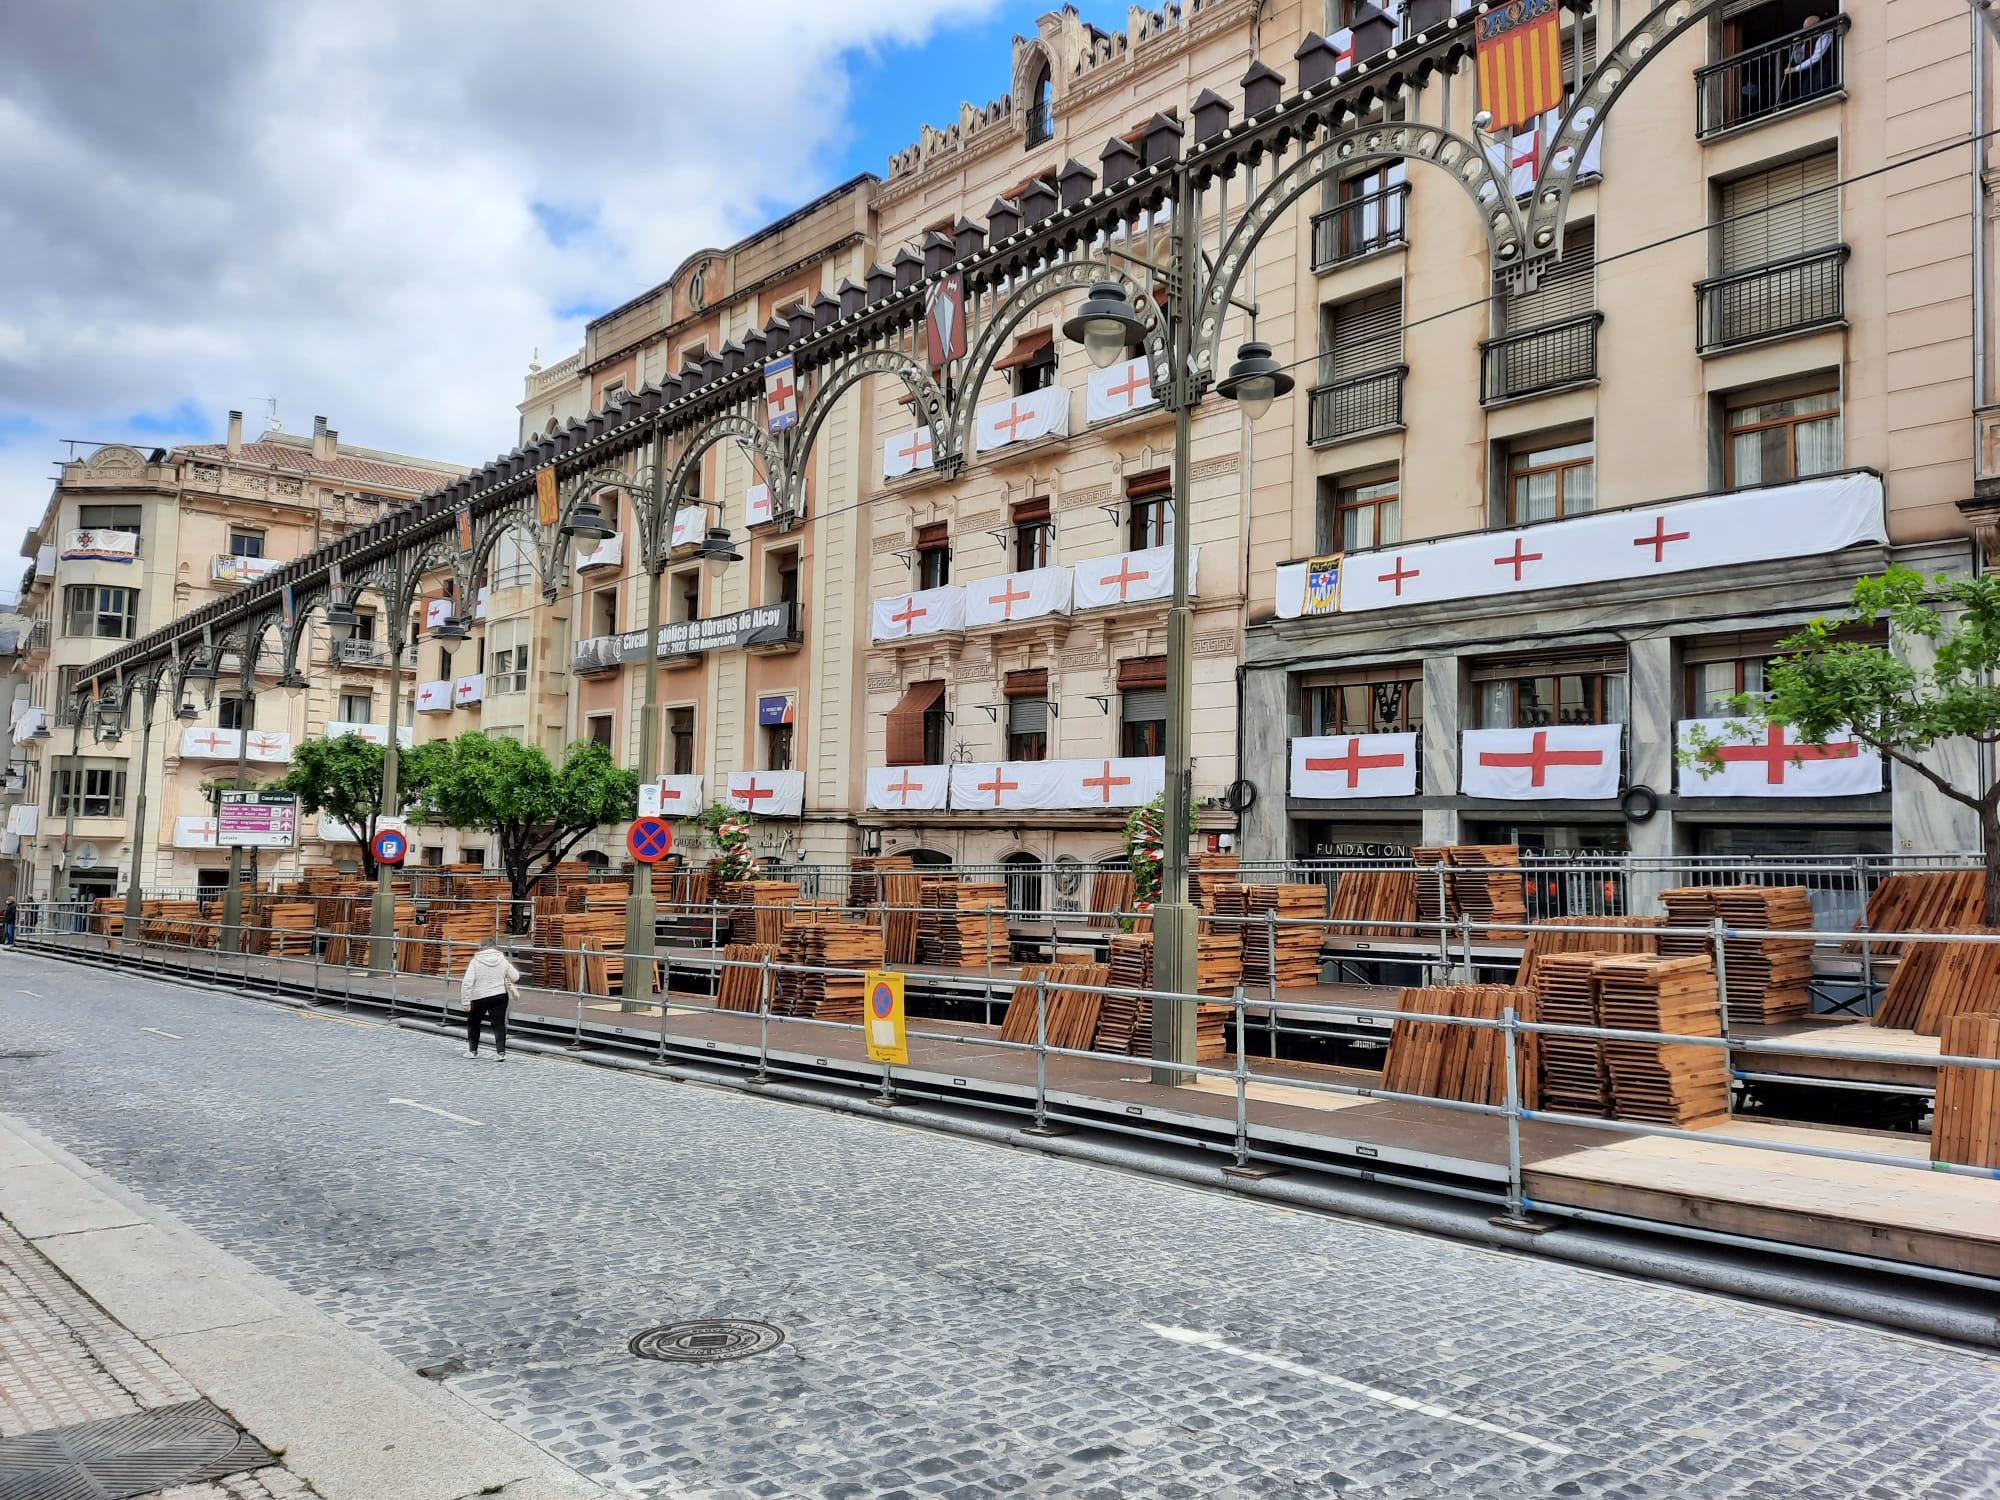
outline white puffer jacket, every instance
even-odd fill
[[[521,973],[499,949],[479,949],[468,963],[461,984],[462,997],[467,1003],[504,994],[512,995]]]

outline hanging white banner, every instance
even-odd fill
[[[235,760],[240,748],[240,734],[238,730],[210,727],[187,727],[181,732],[180,758],[198,760]]]
[[[1616,798],[1619,790],[1623,725],[1602,725],[1465,731],[1462,741],[1462,792],[1468,796],[1513,800],[1555,800]]]
[[[39,829],[39,806],[33,803],[20,803],[9,808],[6,831],[19,835],[36,835]]]
[[[218,847],[217,823],[213,817],[177,816],[174,821],[173,844],[174,848],[212,849]]]
[[[1072,572],[1067,567],[1051,567],[1016,573],[965,584],[965,623],[970,626],[995,625],[1053,614],[1068,614],[1072,595]]]
[[[326,739],[335,739],[347,734],[351,734],[371,744],[387,746],[387,729],[386,725],[343,721],[330,721],[326,726],[325,735]],[[413,746],[414,731],[411,726],[398,726],[398,745],[404,749]]]
[[[638,789],[638,812],[640,816],[658,816],[673,819],[689,819],[698,817],[706,809],[702,797],[702,778],[697,775],[661,775],[654,783],[642,783]]]
[[[1163,790],[1165,778],[1163,757],[985,763],[950,767],[950,806],[966,810],[1050,810],[1133,807],[1142,805]]]
[[[245,758],[248,762],[263,764],[288,764],[292,757],[292,736],[287,732],[251,730],[248,735],[245,747]]]
[[[872,601],[871,639],[878,641],[902,640],[909,637],[961,630],[965,627],[967,614],[966,590],[956,584],[939,588],[892,596]]]
[[[934,450],[930,428],[922,425],[911,432],[893,434],[884,441],[883,473],[888,479],[908,474],[918,469],[928,469],[934,467]]]
[[[440,624],[454,617],[453,600],[441,597],[429,600],[425,606],[425,630],[433,630]]]
[[[1074,567],[1073,606],[1078,610],[1169,598],[1172,591],[1172,547],[1158,547],[1086,561]],[[1199,546],[1191,546],[1189,560],[1189,595],[1197,594]]]
[[[1773,798],[1861,795],[1883,790],[1884,768],[1881,755],[1843,735],[1821,747],[1801,745],[1795,733],[1783,726],[1769,725],[1756,738],[1729,734],[1727,719],[1699,719],[1677,722],[1676,741],[1683,751],[1692,750],[1691,735],[1697,730],[1724,742],[1718,752],[1724,763],[1721,769],[1706,775],[1692,764],[1680,767],[1680,795]]]
[[[1339,607],[1342,613],[1667,575],[1705,568],[1832,553],[1862,542],[1885,543],[1882,480],[1873,474],[1845,474],[1688,500],[1589,514],[1508,531],[1480,532],[1346,555],[1340,581]],[[1276,606],[1281,617],[1296,618],[1306,603],[1302,587],[1280,590]]]
[[[1291,742],[1291,796],[1306,798],[1391,797],[1417,794],[1417,736],[1414,732],[1293,738]]]
[[[670,548],[695,545],[704,539],[706,532],[706,512],[701,506],[683,508],[675,512],[671,535]]]
[[[1052,386],[978,409],[976,416],[976,450],[987,452],[1015,443],[1053,435],[1068,435],[1069,391],[1062,386]]]
[[[938,810],[947,807],[949,766],[869,767],[866,771],[866,806],[871,809],[895,811],[908,810]]]
[[[417,712],[428,713],[446,713],[451,711],[453,686],[450,681],[438,680],[419,683],[416,690],[415,707]]]
[[[773,518],[773,506],[770,489],[767,484],[754,484],[747,489],[745,499],[746,526],[751,527],[770,522]]]
[[[1518,198],[1529,196],[1545,166],[1558,171],[1567,169],[1572,152],[1567,148],[1556,150],[1554,144],[1561,122],[1561,108],[1544,114],[1532,127],[1514,133],[1509,142],[1496,142],[1488,147],[1487,154],[1496,170],[1507,172],[1514,195]],[[1585,147],[1580,177],[1600,175],[1603,130],[1599,130]],[[1579,118],[1587,119],[1591,113],[1586,109]]]
[[[361,844],[364,840],[360,831],[347,825],[331,815],[322,813],[317,820],[315,837],[325,843]],[[376,830],[393,829],[406,835],[410,833],[410,825],[405,818],[383,818],[377,820]]]
[[[978,810],[1029,809],[1057,805],[1050,799],[1060,780],[1051,761],[957,764],[950,768],[950,804],[953,809]]]
[[[1147,357],[1141,356],[1115,364],[1107,369],[1090,371],[1086,386],[1086,416],[1089,423],[1105,420],[1155,405]]]
[[[455,707],[466,707],[483,702],[484,680],[484,673],[473,673],[457,678],[453,690],[453,703]]]
[[[726,802],[733,808],[765,817],[791,817],[800,815],[803,807],[804,775],[798,771],[760,771],[756,772],[733,772],[728,775]]]
[[[1059,780],[1055,792],[1060,800],[1046,804],[1053,807],[1076,808],[1130,808],[1144,805],[1165,788],[1165,762],[1163,757],[1125,757],[1089,760],[1061,760],[1049,763],[1058,771]]]

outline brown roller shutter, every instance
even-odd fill
[[[1033,668],[1007,672],[1004,683],[1004,694],[1009,697],[1032,696],[1046,696],[1048,688],[1048,674],[1046,668]]]
[[[948,523],[939,522],[918,526],[915,535],[915,545],[921,549],[946,545],[948,538]]]
[[[1172,487],[1171,470],[1161,469],[1135,476],[1127,482],[1127,494],[1129,498],[1149,498],[1170,493]]]
[[[925,714],[944,697],[945,683],[941,680],[912,684],[888,715],[887,750],[886,763],[891,766],[925,765],[924,726]]]
[[[1020,336],[1009,353],[995,361],[992,368],[996,370],[1010,369],[1030,362],[1052,344],[1053,327],[1044,327]]]
[[[1018,503],[1012,507],[1012,521],[1018,524],[1047,520],[1050,514],[1050,501],[1046,495]]]
[[[1167,662],[1163,655],[1119,661],[1117,685],[1120,691],[1154,688],[1164,688],[1167,684]]]

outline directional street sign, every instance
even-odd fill
[[[400,864],[408,852],[408,837],[399,830],[386,828],[377,832],[371,843],[371,849],[376,861],[385,864]]]
[[[668,854],[672,846],[672,832],[669,824],[659,817],[644,817],[633,822],[629,829],[627,838],[628,848],[636,860],[648,864],[656,863]]]

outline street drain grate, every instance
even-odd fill
[[[276,1463],[276,1457],[209,1401],[195,1402],[0,1439],[0,1496],[8,1500],[122,1500],[178,1485],[201,1483]]]
[[[628,1351],[638,1357],[668,1361],[704,1363],[732,1360],[759,1354],[778,1347],[784,1340],[784,1332],[773,1324],[748,1319],[704,1319],[678,1322],[644,1330],[629,1341]]]
[[[0,1060],[14,1060],[42,1058],[53,1054],[48,1050],[38,1049],[0,1048]]]

